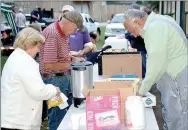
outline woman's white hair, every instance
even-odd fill
[[[38,31],[30,27],[26,27],[28,28],[25,28],[19,32],[17,36],[14,44],[14,48],[20,48],[26,51],[28,49],[37,45],[44,44],[45,40],[44,36]]]
[[[146,17],[147,15],[147,13],[146,12],[135,9],[131,9],[127,11],[124,13],[124,19],[125,21],[129,20],[133,20],[134,21],[136,19],[142,19]]]

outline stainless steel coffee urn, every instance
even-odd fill
[[[84,87],[89,87],[87,88],[92,89],[93,87],[93,64],[91,62],[85,61],[83,62],[76,62],[71,64],[71,78],[72,76],[71,82],[73,97],[74,106],[77,107],[85,100],[85,96],[83,95],[83,91]]]

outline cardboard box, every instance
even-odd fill
[[[140,78],[107,78],[107,81],[119,81],[123,82],[123,81],[127,82],[131,82],[132,84],[132,86],[134,94],[136,94],[138,90],[138,84],[140,80]]]
[[[102,69],[100,70],[102,74],[103,75],[107,75],[124,74],[134,74],[138,76],[140,78],[142,78],[142,59],[141,54],[118,54],[114,55],[102,55],[102,58],[101,65],[99,65],[99,69]]]
[[[112,129],[116,129],[120,127],[120,118],[121,114],[120,99],[120,91],[118,90],[113,89],[105,90],[97,90],[93,89],[89,91],[87,96],[86,99],[86,114],[87,126],[87,130],[95,130]]]
[[[119,90],[120,91],[121,103],[121,123],[124,123],[125,121],[125,102],[128,96],[130,96],[134,95],[133,92],[132,82],[130,81],[95,81],[94,84],[94,89],[103,89],[101,90],[105,89],[107,92],[110,88],[111,89]]]
[[[150,93],[149,92],[145,94],[145,97],[142,97],[142,100],[145,106],[145,107],[149,107],[156,106],[156,97]]]

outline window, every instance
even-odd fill
[[[86,22],[88,23],[88,19],[85,17]]]
[[[92,23],[94,23],[94,21],[90,18],[89,17],[89,22]]]
[[[26,21],[30,21],[31,17],[32,16],[26,16]]]
[[[116,15],[116,17],[115,15],[111,21],[111,23],[122,23],[124,19],[123,15]]]
[[[85,17],[86,22],[88,22],[88,19]]]

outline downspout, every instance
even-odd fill
[[[176,21],[180,26],[180,15],[181,13],[180,10],[181,12],[180,7],[180,1],[176,1]]]

